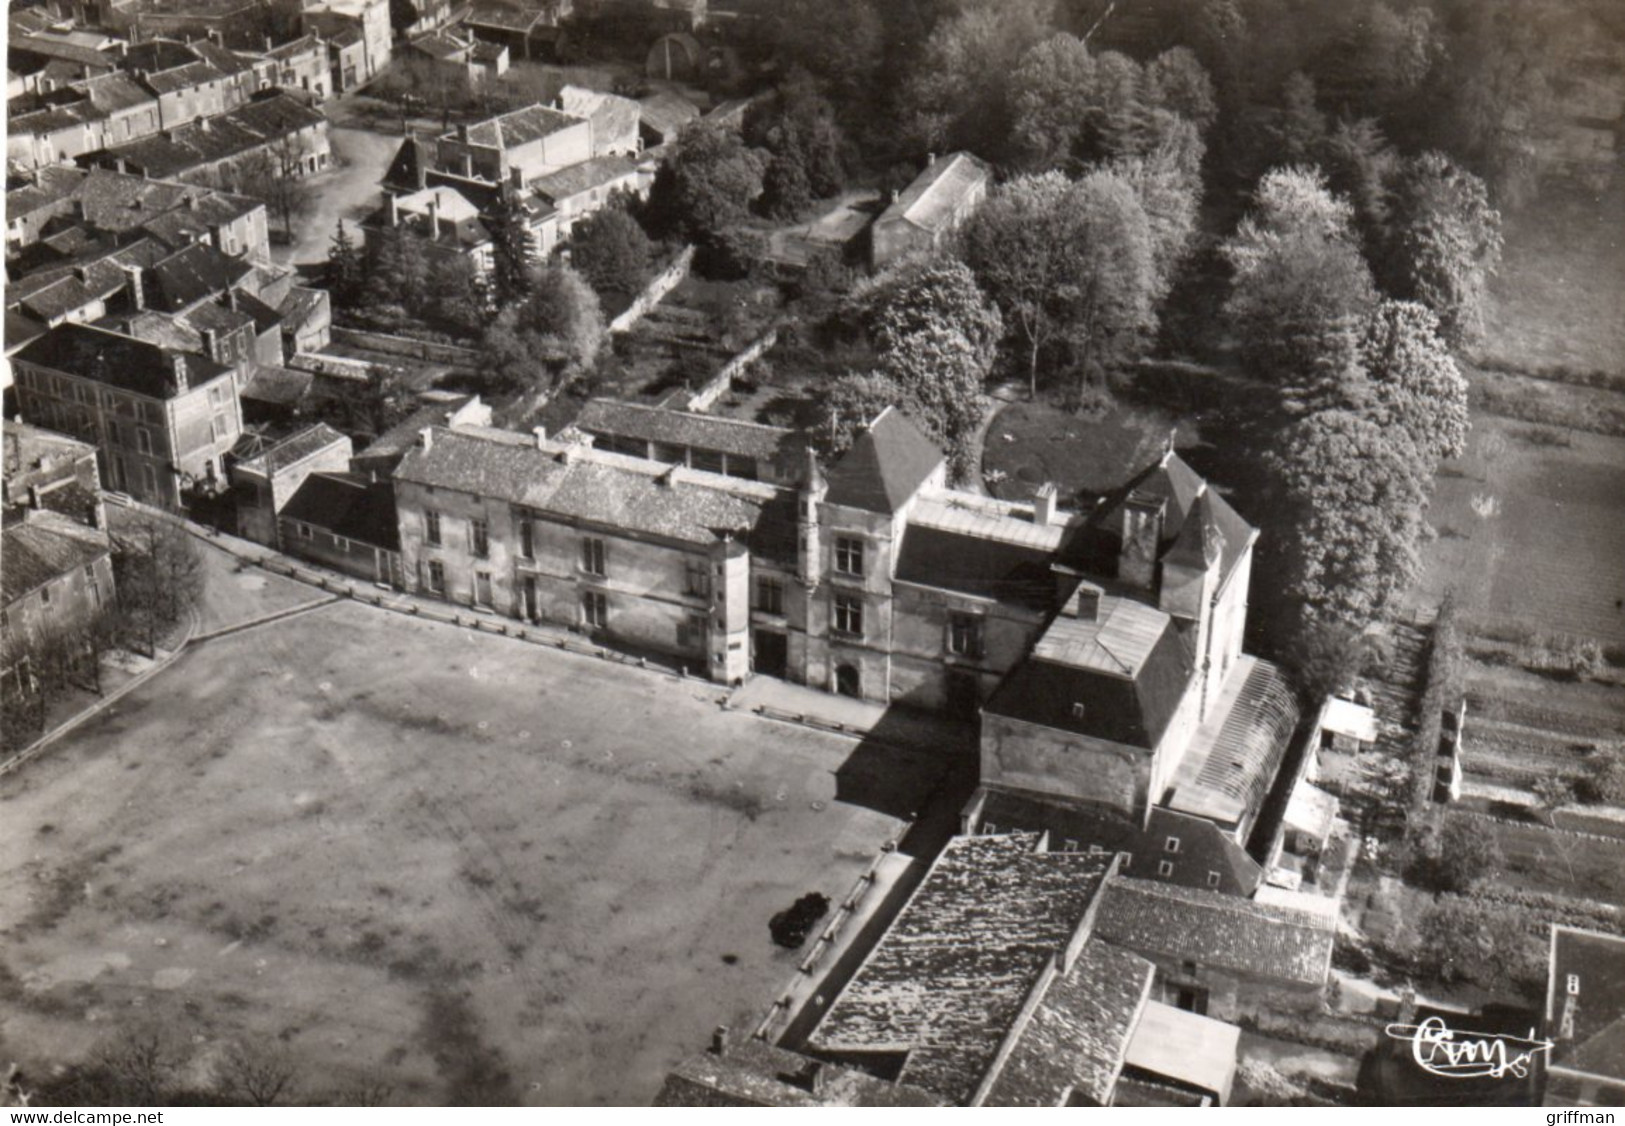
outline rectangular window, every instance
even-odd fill
[[[863,636],[863,602],[859,599],[847,596],[837,596],[834,600],[834,627],[836,631],[858,637]]]
[[[136,441],[138,452],[145,455],[151,455],[153,451],[151,436],[150,432],[144,428],[138,428],[136,432]]]
[[[949,631],[948,644],[949,652],[956,655],[971,657],[981,657],[983,650],[983,618],[978,615],[952,611],[949,616]]]
[[[208,393],[209,400],[211,407],[218,408],[223,404],[223,389],[217,385],[209,386]]]
[[[711,586],[708,561],[703,559],[688,559],[685,564],[685,590],[690,596],[709,597],[711,593]]]
[[[1158,862],[1158,875],[1162,877],[1169,877],[1173,875],[1174,869],[1174,865],[1169,861],[1163,860]]]
[[[442,542],[440,513],[430,510],[424,513],[426,541],[431,545],[439,546]]]
[[[862,540],[848,537],[837,537],[835,544],[835,569],[837,573],[858,577],[864,575],[864,544]]]
[[[492,589],[492,579],[490,573],[481,571],[475,573],[475,593],[474,600],[476,605],[488,607],[493,606]]]
[[[444,566],[440,561],[432,560],[427,563],[427,585],[429,593],[438,596],[444,596],[446,588]]]
[[[230,417],[224,413],[213,416],[213,426],[216,440],[222,440],[231,436],[231,426]]]
[[[471,547],[475,558],[489,558],[489,530],[487,521],[480,519],[471,519],[470,524],[470,531]]]
[[[143,465],[142,469],[146,489],[149,494],[156,495],[159,491],[158,473],[155,467],[151,465]]]
[[[520,553],[521,557],[528,559],[534,559],[534,525],[529,519],[521,519],[519,523]]]
[[[41,604],[47,606],[51,604],[52,598],[52,593],[51,584],[46,584],[41,590]]]
[[[757,584],[757,601],[756,608],[760,611],[777,615],[783,615],[783,584],[775,578],[759,577]]]
[[[606,573],[606,552],[604,540],[596,538],[585,538],[582,542],[582,548],[581,567],[586,573],[603,577]]]
[[[1220,872],[1210,870],[1207,874],[1207,886],[1211,888],[1218,888],[1221,881],[1221,876]]]
[[[590,628],[601,629],[607,627],[607,596],[601,592],[589,591],[582,595],[582,612],[583,624]]]
[[[311,525],[301,523],[297,525],[299,539],[313,539],[313,530]]]
[[[709,618],[703,614],[690,614],[685,621],[679,623],[677,627],[678,643],[680,648],[702,648],[706,646],[709,627]]]
[[[1165,845],[1165,851],[1172,853],[1178,853],[1180,849],[1180,839],[1176,837],[1171,836],[1166,838]]]

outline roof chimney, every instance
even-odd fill
[[[429,198],[428,209],[429,232],[431,240],[439,240],[439,195],[437,191],[432,193]]]
[[[418,448],[426,452],[432,450],[433,440],[433,427],[424,427],[419,431],[417,443]]]
[[[533,433],[536,440],[537,447],[540,451],[546,448],[547,431],[545,427],[539,426],[533,428]]]
[[[469,141],[469,126],[465,123],[457,125],[457,136],[460,141],[466,143]]]
[[[206,328],[201,331],[205,351],[211,359],[221,362],[221,358],[219,354],[219,334],[215,329]]]
[[[719,1056],[726,1056],[730,1046],[730,1031],[727,1025],[719,1025],[713,1030],[710,1049],[711,1054]]]
[[[1063,616],[1074,618],[1081,621],[1099,621],[1103,589],[1086,581],[1080,583],[1069,598],[1062,611]]]
[[[521,190],[525,187],[523,169],[518,166],[512,166],[509,171],[510,183],[515,190]]]
[[[394,227],[398,227],[400,222],[398,199],[394,194],[386,194],[388,211],[389,226]]]
[[[1044,482],[1036,492],[1033,503],[1033,521],[1035,525],[1048,526],[1056,522],[1057,506],[1057,486],[1052,482]]]
[[[273,50],[273,37],[267,34],[264,38],[264,52],[268,54]]]

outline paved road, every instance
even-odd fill
[[[272,254],[280,263],[301,265],[326,261],[337,222],[345,221],[359,246],[360,238],[359,224],[382,200],[379,184],[401,142],[401,137],[360,128],[332,126],[329,132],[335,166],[310,178],[311,204],[309,211],[295,223],[298,237],[292,246],[275,246]]]

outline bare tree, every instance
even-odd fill
[[[145,513],[115,534],[115,572],[122,637],[152,656],[165,632],[185,618],[195,607],[201,596],[205,577],[201,553],[189,535],[175,522]]]
[[[219,1087],[222,1094],[233,1103],[263,1107],[291,1104],[295,1099],[297,1088],[296,1078],[297,1068],[286,1052],[280,1049],[242,1045],[232,1047],[223,1061]]]
[[[303,133],[293,132],[285,135],[253,152],[238,164],[235,170],[236,191],[260,200],[278,217],[287,236],[292,240],[295,220],[307,209],[312,196],[311,188],[305,179],[306,161],[311,154],[310,146]]]

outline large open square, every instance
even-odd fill
[[[341,602],[201,644],[16,775],[0,781],[0,1059],[68,1062],[133,1031],[154,1026],[207,1077],[209,1064],[236,1043],[272,1047],[298,1064],[301,1093],[318,1099],[364,1082],[388,1084],[391,1103],[647,1103],[674,1060],[703,1046],[713,1025],[750,1028],[801,957],[771,944],[768,919],[813,889],[839,900],[901,821],[863,806],[864,794],[930,787],[943,764],[922,752],[881,755],[846,739],[722,709],[717,688]]]

